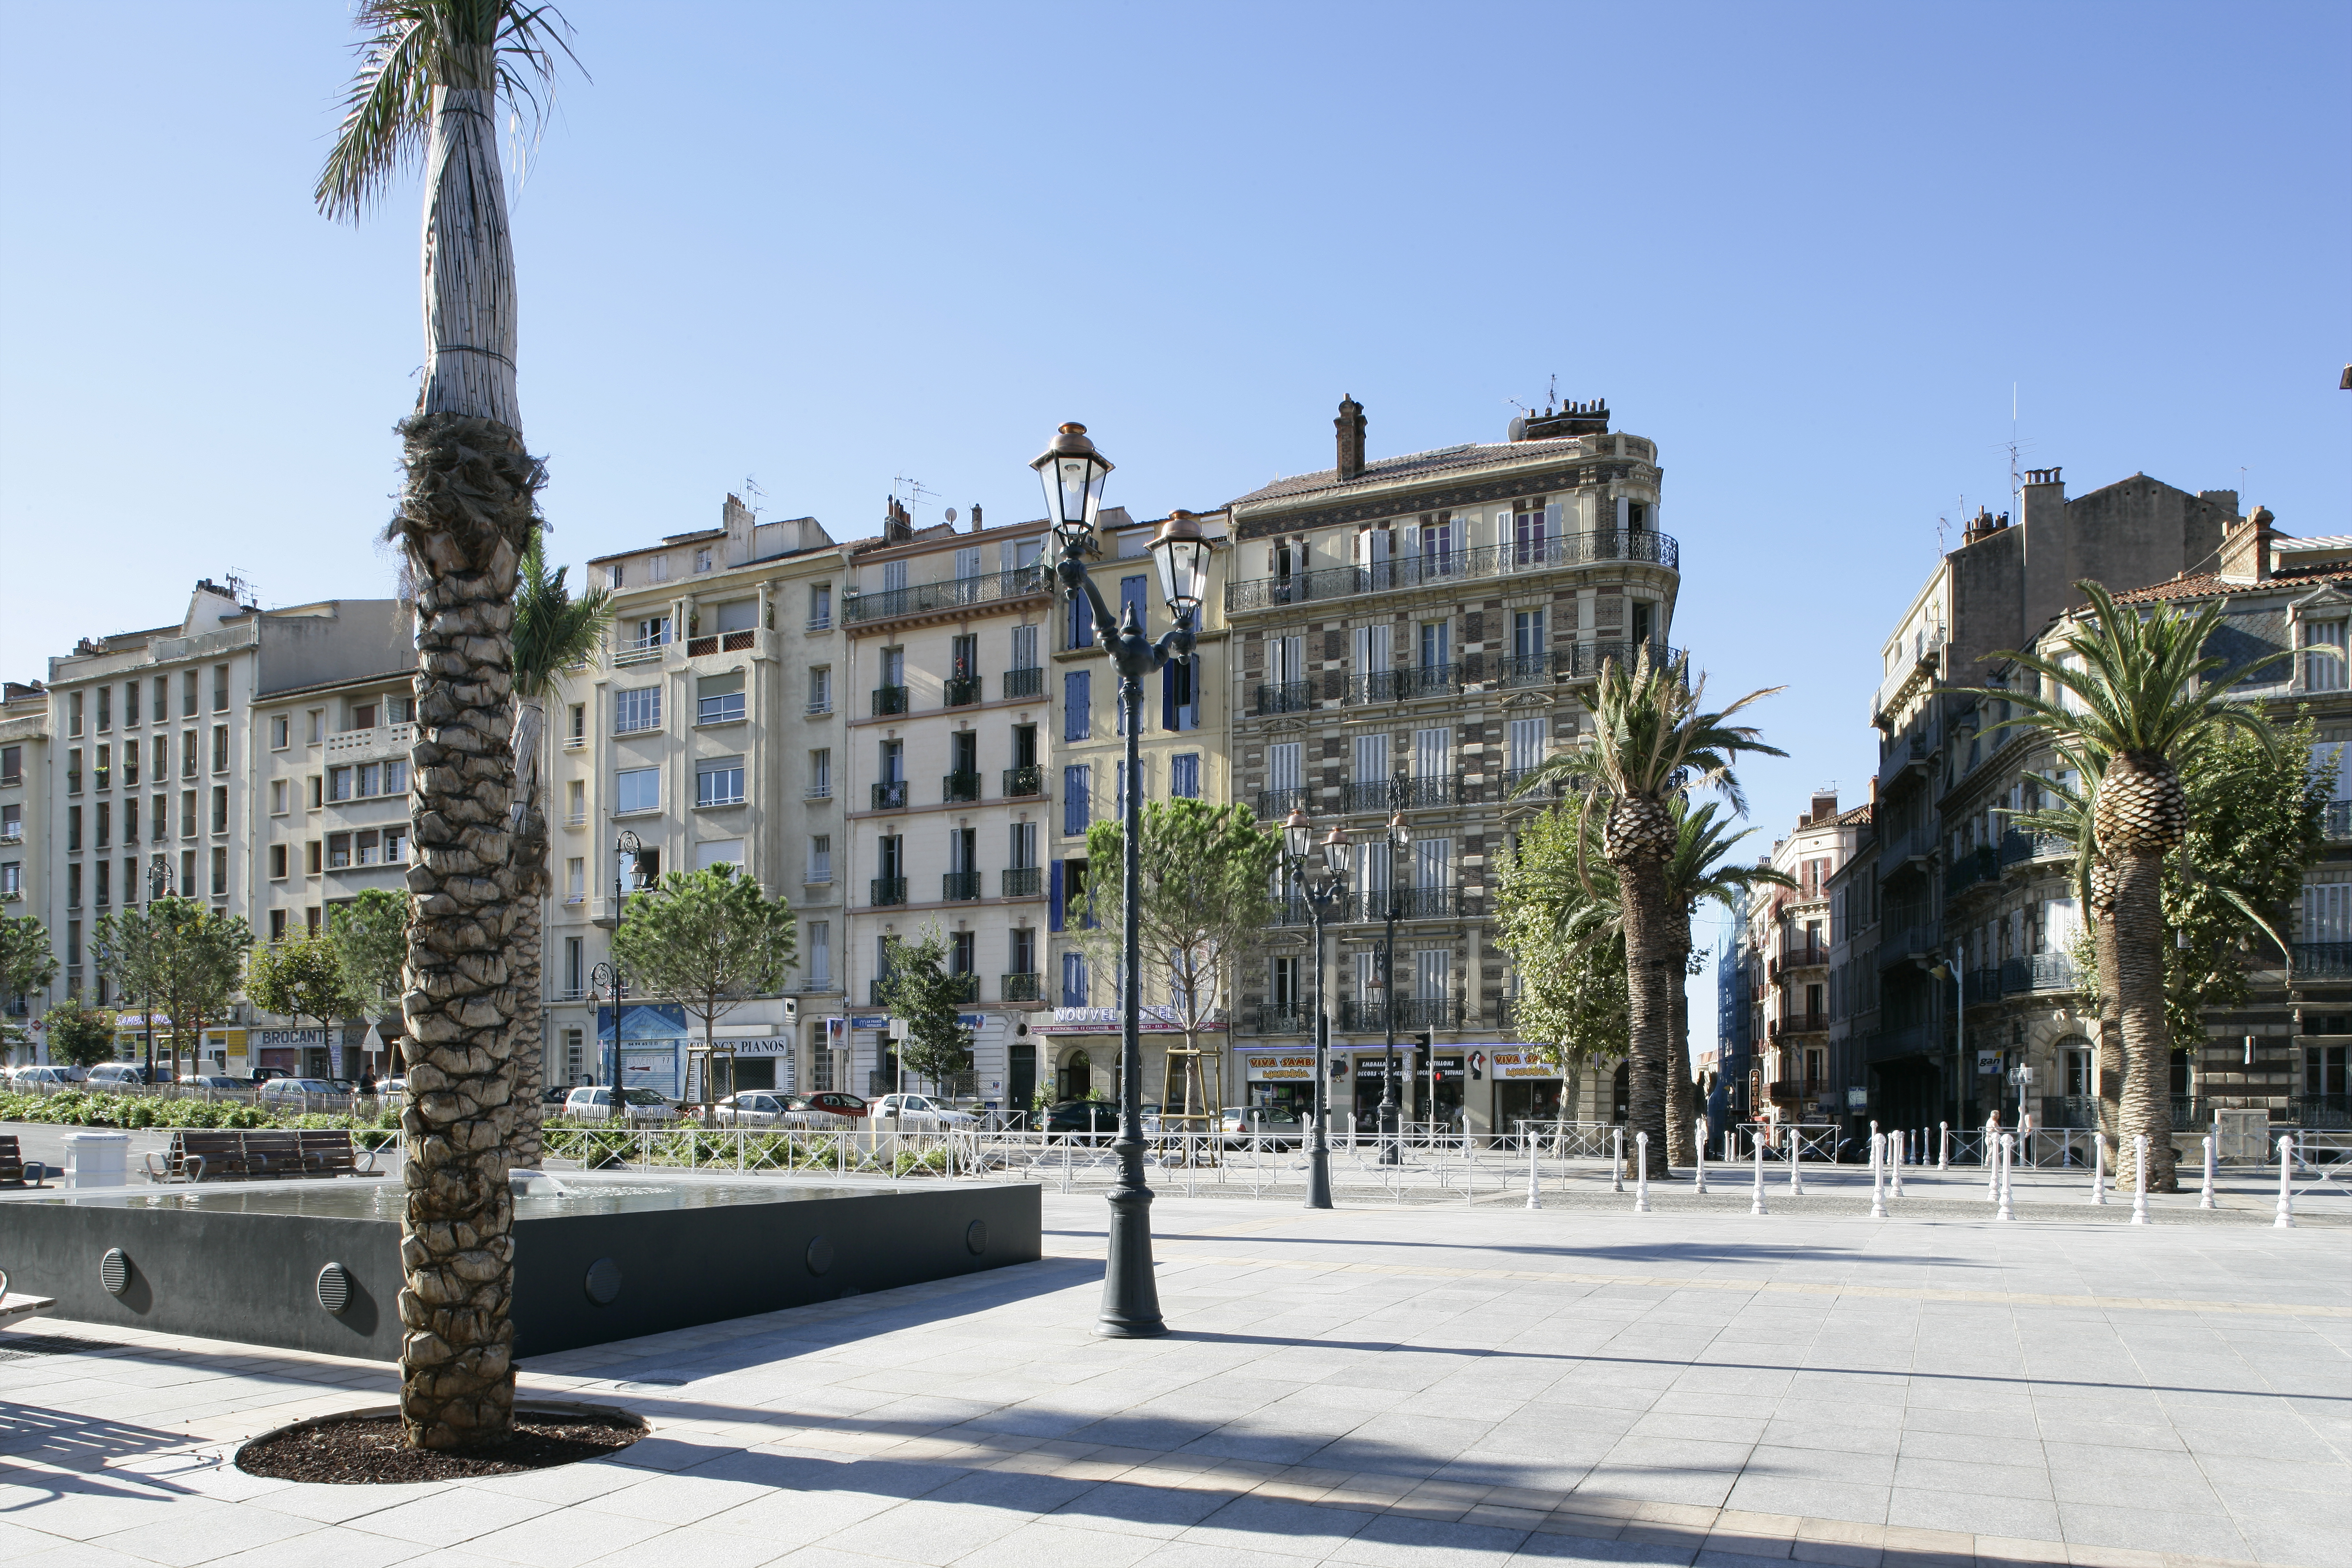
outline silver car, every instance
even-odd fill
[[[585,1121],[609,1121],[614,1120],[614,1091],[608,1087],[583,1086],[572,1089],[564,1103],[563,1113],[567,1118]],[[623,1120],[631,1123],[656,1123],[676,1121],[677,1112],[671,1103],[651,1089],[637,1088],[625,1089]]]

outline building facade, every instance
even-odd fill
[[[8,681],[0,699],[0,919],[48,918],[46,837],[49,827],[47,792],[52,775],[48,753],[50,708],[42,684]],[[35,1059],[35,1032],[29,1027],[42,996],[31,994],[0,996],[0,1063]]]
[[[1747,943],[1761,967],[1751,1037],[1756,1047],[1747,1070],[1746,1102],[1757,1116],[1780,1122],[1814,1125],[1841,1122],[1850,1114],[1846,1084],[1832,1069],[1831,984],[1834,933],[1831,896],[1837,873],[1850,863],[1871,815],[1867,805],[1841,815],[1835,793],[1817,793],[1790,835],[1773,844],[1769,864],[1794,886],[1759,888],[1749,900]]]

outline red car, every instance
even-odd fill
[[[859,1120],[868,1117],[870,1110],[868,1102],[857,1096],[844,1091],[829,1090],[792,1097],[791,1110],[815,1114],[811,1118],[814,1125],[825,1125],[822,1118],[834,1117]]]

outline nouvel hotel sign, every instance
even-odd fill
[[[1116,1034],[1121,1030],[1124,1013],[1120,1007],[1055,1007],[1050,1023],[1033,1023],[1031,1032],[1037,1034]],[[1143,1033],[1182,1033],[1185,1026],[1164,1006],[1145,1005],[1139,1026]],[[1201,1032],[1221,1032],[1226,1027],[1222,1014],[1213,1014],[1199,1026]]]

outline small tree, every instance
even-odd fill
[[[891,943],[889,971],[879,993],[891,1016],[905,1022],[907,1033],[899,1053],[901,1063],[936,1084],[971,1068],[971,1035],[961,1021],[961,977],[946,973],[946,939],[939,927],[933,924],[914,942],[900,941]]]
[[[193,900],[175,896],[154,900],[146,910],[159,939],[159,994],[172,1024],[175,1064],[184,1037],[192,1058],[200,1058],[203,1033],[208,1020],[226,1016],[240,987],[253,936],[244,917],[226,915]]]
[[[1164,984],[1165,1016],[1183,1032],[1188,1067],[1162,1110],[1169,1117],[1214,1115],[1201,1067],[1200,1036],[1224,1005],[1232,960],[1279,918],[1271,888],[1281,853],[1281,837],[1274,828],[1260,828],[1250,808],[1179,798],[1144,803],[1139,862],[1139,942],[1147,975],[1157,973]],[[1092,929],[1082,921],[1079,940],[1098,969],[1118,974],[1124,948],[1124,824],[1118,819],[1092,822],[1087,834],[1088,865],[1099,868],[1086,894]]]
[[[359,1004],[345,971],[342,955],[330,937],[307,934],[254,952],[247,966],[246,993],[262,1009],[294,1018],[297,1028],[305,1016],[320,1019],[323,1037],[335,1016],[355,1011]]]
[[[156,903],[143,910],[133,906],[99,917],[92,927],[92,949],[99,971],[112,980],[119,995],[126,1002],[136,1000],[148,1018],[147,1032],[152,1049],[152,1015],[155,998],[161,991],[170,938],[168,916],[158,916]],[[176,1038],[167,1042],[173,1080],[180,1071]]]
[[[614,940],[614,957],[634,989],[675,1001],[703,1023],[706,1065],[711,1059],[716,1022],[750,996],[781,992],[787,973],[797,966],[795,921],[785,900],[765,898],[758,884],[723,862],[702,871],[668,873],[650,895],[632,900]],[[710,1097],[709,1070],[704,1078],[705,1101]]]
[[[52,1058],[70,1066],[87,1068],[114,1058],[116,1032],[115,1015],[108,1010],[86,1007],[77,997],[47,1011],[44,1020],[49,1033],[49,1048]]]
[[[1511,955],[1519,987],[1513,1004],[1513,1032],[1560,1067],[1564,1081],[1559,1121],[1571,1121],[1584,1069],[1592,1064],[1623,1059],[1627,1050],[1628,1004],[1622,923],[1614,908],[1614,882],[1605,865],[1588,854],[1594,887],[1589,890],[1578,874],[1577,820],[1558,809],[1542,812],[1520,826],[1515,854],[1502,858],[1495,898],[1497,945]]]
[[[37,917],[0,918],[0,1002],[13,1002],[51,984],[58,967],[46,927]]]
[[[348,989],[361,1012],[375,1023],[398,1014],[413,897],[403,889],[370,889],[331,912],[328,932],[340,958]]]

